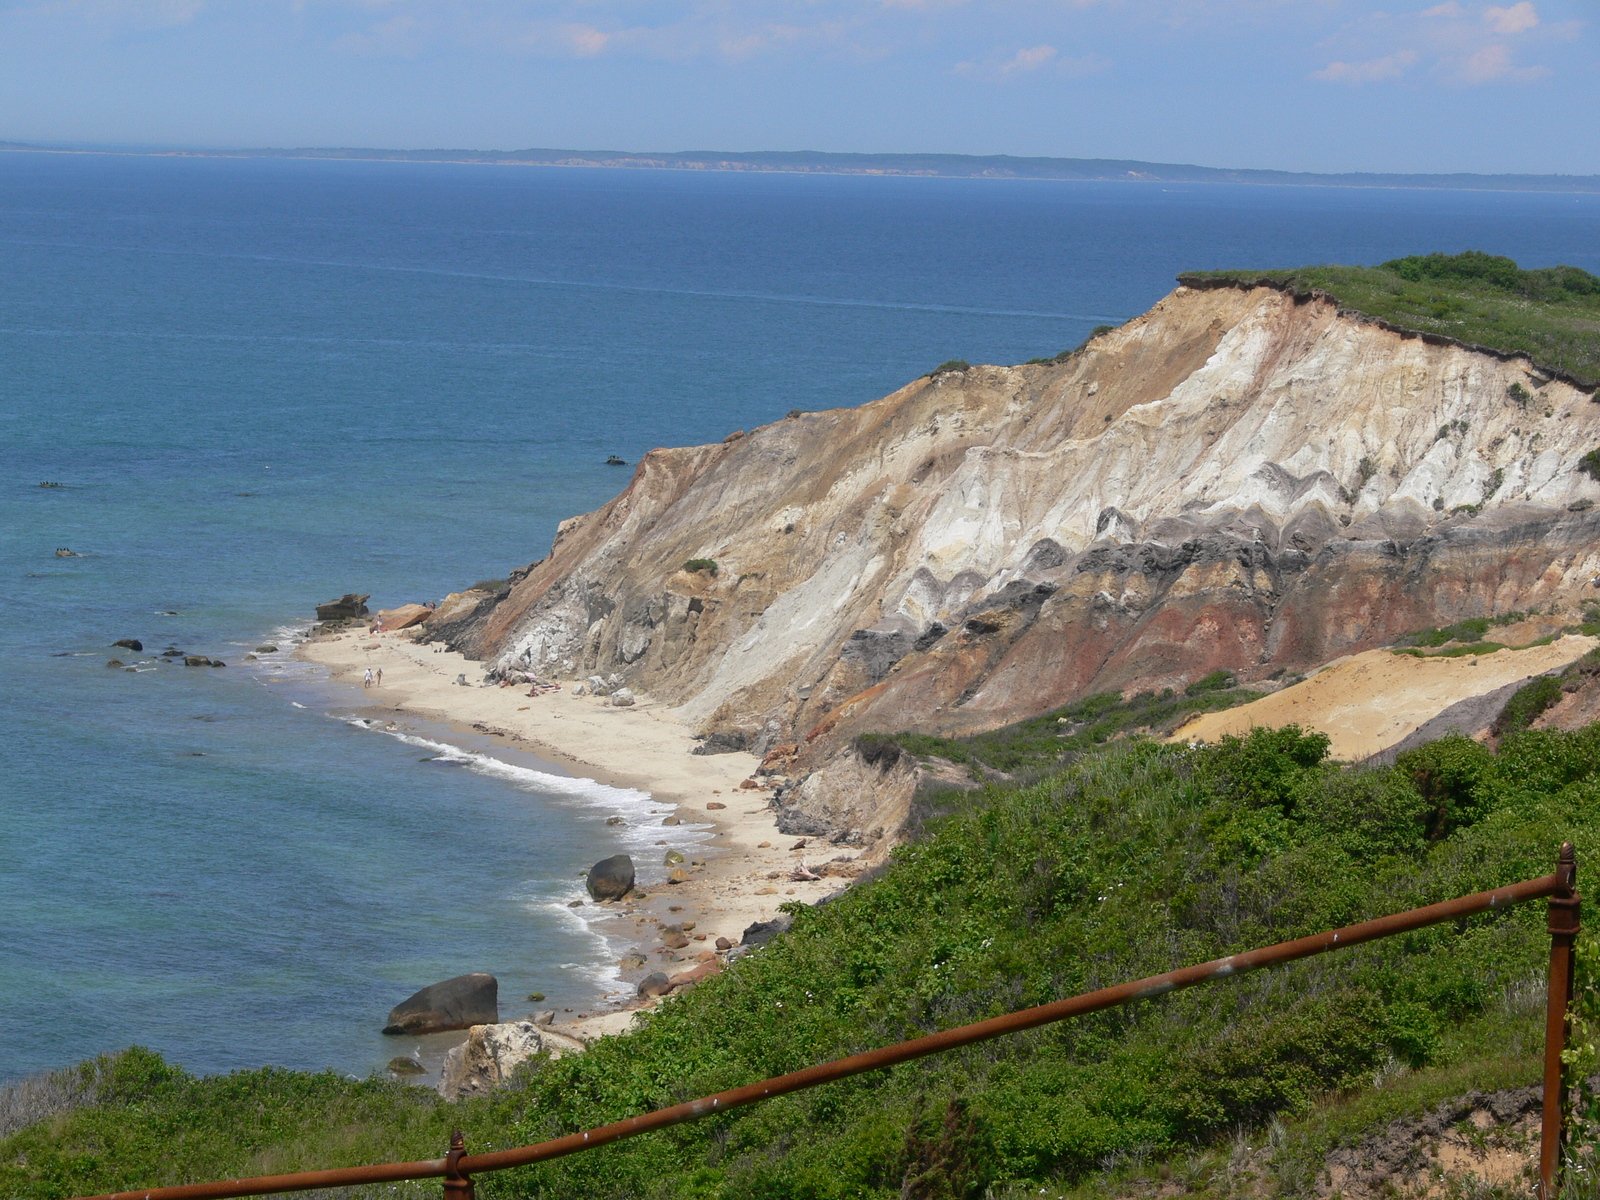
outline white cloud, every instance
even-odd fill
[[[1381,57],[1357,62],[1335,61],[1312,73],[1310,77],[1317,80],[1356,86],[1399,78],[1418,60],[1419,55],[1413,50],[1402,50]]]
[[[1103,73],[1110,66],[1105,59],[1093,54],[1079,57],[1062,57],[1055,45],[1039,44],[1019,49],[1011,54],[958,62],[952,69],[954,73],[965,77],[1001,81],[1039,72],[1078,77]]]
[[[1480,48],[1453,66],[1451,73],[1454,81],[1469,86],[1477,86],[1495,83],[1522,83],[1535,81],[1549,75],[1548,69],[1543,67],[1518,67],[1513,62],[1509,48],[1503,44],[1497,43]]]
[[[1534,5],[1528,0],[1522,1],[1508,7],[1489,7],[1485,11],[1483,20],[1494,32],[1505,35],[1512,35],[1526,31],[1539,25],[1540,20]]]
[[[421,26],[414,16],[402,13],[373,25],[362,31],[349,33],[335,40],[333,45],[337,49],[364,56],[387,56],[410,57],[421,48]]]

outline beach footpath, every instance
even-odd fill
[[[693,731],[664,706],[640,692],[630,707],[612,707],[601,697],[574,694],[577,679],[531,695],[528,686],[485,685],[483,664],[401,633],[352,629],[307,640],[296,654],[327,669],[335,682],[351,686],[354,716],[404,727],[407,718],[422,719],[538,756],[577,776],[646,792],[664,810],[662,847],[672,842],[671,825],[700,826],[700,837],[685,848],[682,864],[638,863],[645,890],[599,906],[607,913],[595,926],[615,950],[628,997],[574,1014],[561,1014],[553,1029],[586,1042],[623,1029],[657,998],[634,994],[642,981],[653,991],[664,974],[676,991],[718,970],[752,924],[773,921],[787,902],[813,903],[843,888],[856,872],[852,850],[782,834],[764,788],[749,786],[760,759],[746,752],[696,755]],[[508,1004],[501,1020],[526,1016]]]

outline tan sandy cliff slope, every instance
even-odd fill
[[[600,510],[564,523],[549,556],[518,577],[510,593],[441,631],[455,644],[490,663],[569,678],[613,673],[671,703],[700,728],[742,736],[758,750],[798,742],[800,775],[866,729],[971,732],[1032,715],[1093,691],[1177,686],[1220,667],[1257,678],[1385,644],[1407,631],[1467,617],[1575,600],[1600,572],[1600,486],[1579,469],[1579,458],[1600,443],[1600,403],[1529,364],[1406,336],[1268,288],[1178,289],[1145,314],[1061,362],[940,372],[860,408],[798,414],[713,446],[651,451],[621,494]]]

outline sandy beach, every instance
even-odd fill
[[[765,790],[743,787],[760,763],[748,752],[693,756],[694,732],[646,694],[630,707],[612,707],[599,697],[573,695],[575,680],[561,681],[561,690],[530,696],[528,687],[483,686],[484,665],[433,645],[419,644],[404,632],[375,634],[353,630],[303,643],[297,656],[327,668],[335,681],[350,685],[367,718],[404,724],[407,718],[420,718],[535,754],[577,776],[644,791],[686,823],[712,827],[708,838],[689,848],[681,883],[647,886],[646,894],[603,905],[608,917],[597,926],[617,949],[624,980],[631,984],[652,971],[674,976],[718,967],[717,938],[737,945],[747,925],[776,917],[782,903],[814,902],[842,888],[854,872],[851,850],[780,834]],[[627,1027],[644,1003],[635,1000],[574,1014],[556,1023],[555,1030],[586,1041]],[[802,864],[817,871],[830,864],[820,881],[790,878]],[[363,690],[366,669],[382,670],[382,683]],[[518,1004],[502,1004],[504,1021],[526,1015]],[[683,931],[688,945],[668,948],[673,928]],[[634,946],[645,951],[644,963],[623,956]]]

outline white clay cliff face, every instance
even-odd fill
[[[1218,667],[1259,675],[1382,644],[1409,629],[1576,596],[1600,571],[1600,485],[1577,469],[1580,457],[1600,443],[1600,403],[1520,361],[1398,334],[1269,289],[1179,289],[1146,314],[1059,364],[976,368],[925,378],[861,408],[799,414],[718,445],[651,452],[623,493],[602,509],[563,524],[551,555],[455,638],[485,660],[569,678],[617,672],[707,729],[747,729],[762,743],[811,740],[814,756],[862,729],[974,730],[1016,720],[1097,690],[1180,685]],[[716,562],[716,573],[683,569],[697,558]]]

